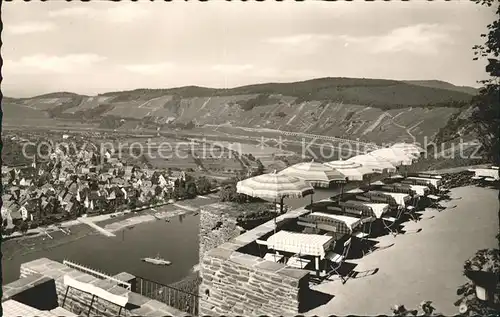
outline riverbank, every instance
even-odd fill
[[[65,221],[45,227],[39,227],[30,229],[24,234],[20,232],[15,232],[10,235],[2,235],[2,241],[10,241],[16,239],[22,239],[39,237],[46,236],[50,235],[52,233],[61,231],[61,229],[71,232],[70,228],[82,224],[82,222],[78,220],[80,218],[76,219]],[[87,217],[83,216],[86,220],[97,224],[111,220],[117,221],[127,215],[140,212],[162,207],[167,205],[171,205],[173,203],[162,203],[160,204],[140,207],[135,209],[131,209],[113,213],[99,215]],[[142,217],[139,215],[135,217]]]
[[[108,224],[104,226],[104,229],[110,232],[116,232],[142,223],[159,220],[166,220],[173,217],[185,215],[192,212],[185,210],[177,209],[172,211],[164,211],[156,212],[153,214],[150,213],[145,215],[139,215]]]
[[[52,239],[30,238],[22,240],[15,240],[4,242],[2,246],[3,258],[2,264],[3,283],[9,283],[19,278],[20,264],[40,258],[47,258],[60,262],[67,260],[88,267],[93,268],[110,275],[126,272],[167,285],[179,281],[191,273],[191,268],[199,262],[198,255],[198,245],[199,217],[193,215],[180,218],[175,217],[170,221],[152,221],[139,224],[134,227],[122,230],[113,237],[107,237],[97,232],[89,226],[81,224],[71,228],[71,235],[66,235],[60,232],[55,232]],[[173,263],[167,267],[156,266],[140,261],[143,257],[153,257],[157,254]],[[122,216],[131,218],[138,217],[132,213]],[[113,218],[104,222],[113,223],[117,218]]]

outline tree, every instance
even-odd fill
[[[247,201],[248,201],[249,197],[246,195],[241,194],[237,193],[236,183],[241,179],[239,178],[233,178],[228,182],[224,185],[222,187],[219,192],[219,197],[222,202],[232,202],[243,203]]]
[[[261,159],[256,159],[257,169],[253,174],[252,172],[252,176],[256,176],[264,174],[265,168],[263,164],[260,160]]]
[[[487,59],[488,63],[485,69],[491,79],[480,81],[484,86],[480,90],[479,94],[474,98],[473,103],[475,107],[472,117],[473,126],[483,147],[484,154],[494,162],[499,162],[499,158],[500,148],[499,144],[500,114],[500,84],[499,80],[500,74],[500,63],[499,59],[500,53],[500,20],[498,19],[487,26],[488,34],[481,34],[481,38],[486,38],[485,43],[481,45],[475,45],[473,48],[475,56],[473,60]],[[495,4],[497,6],[496,11],[497,16],[500,16],[500,6],[497,1],[491,0],[474,0],[476,3],[490,7]]]
[[[23,235],[26,234],[29,228],[29,226],[28,222],[24,221],[23,220],[19,227],[20,230]]]
[[[212,188],[212,185],[210,181],[205,177],[201,177],[197,180],[196,184],[198,191],[201,194],[205,194],[210,192]]]
[[[192,181],[190,181],[186,183],[186,194],[187,198],[194,198],[197,196],[198,192],[198,190],[195,183]]]

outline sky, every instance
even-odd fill
[[[166,88],[190,85],[223,88],[266,82],[290,82],[322,77],[350,77],[407,80],[443,80],[457,85],[478,86],[477,81],[486,78],[485,61],[473,61],[472,45],[483,43],[480,34],[486,32],[486,25],[495,19],[494,10],[463,0],[443,2],[417,0],[408,2],[339,2],[329,3],[316,1],[296,2],[229,2],[213,0],[209,2],[117,2],[12,2],[2,3],[3,29],[2,33],[3,81],[1,86],[4,96],[23,97],[58,91],[67,91],[90,95],[106,92],[144,88]]]

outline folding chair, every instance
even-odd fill
[[[369,250],[366,254],[365,252],[365,247],[367,244],[368,239],[371,235],[372,231],[372,221],[367,222],[363,223],[361,230],[353,233],[352,236],[359,240],[360,244],[362,247],[362,253],[364,257],[364,255],[371,252],[371,250]]]
[[[300,257],[300,254],[295,254],[291,257],[290,257],[286,264],[286,265],[294,268],[303,269],[310,263],[310,260],[306,259]]]
[[[328,279],[331,275],[336,274],[341,278],[342,282],[342,284],[345,284],[346,280],[338,271],[344,263],[348,255],[350,249],[351,243],[351,238],[348,239],[348,240],[344,242],[344,246],[343,249],[342,254],[338,254],[332,251],[327,252],[325,256],[326,260],[331,262],[330,267],[330,271],[325,275],[325,279]]]
[[[276,252],[277,253],[266,253],[264,257],[263,256],[264,260],[271,261],[278,263],[283,260],[284,256]]]
[[[395,237],[399,234],[399,230],[396,229],[399,224],[399,221],[404,211],[404,208],[398,207],[396,217],[385,216],[381,218],[382,223],[385,229],[386,229]]]
[[[418,219],[415,213],[417,210],[418,203],[420,199],[420,196],[413,196],[412,200],[413,204],[405,207],[405,213],[409,215],[409,216],[414,222],[418,222]]]
[[[430,204],[429,208],[434,208],[438,210],[439,211],[441,211],[447,208],[442,206],[439,203],[439,202],[441,199],[441,197],[434,195],[428,195],[427,198],[431,200],[431,206]]]

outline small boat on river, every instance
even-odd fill
[[[144,262],[150,263],[156,265],[162,265],[166,266],[171,265],[171,262],[160,257],[159,254],[156,257],[152,258],[148,257],[140,259]]]

